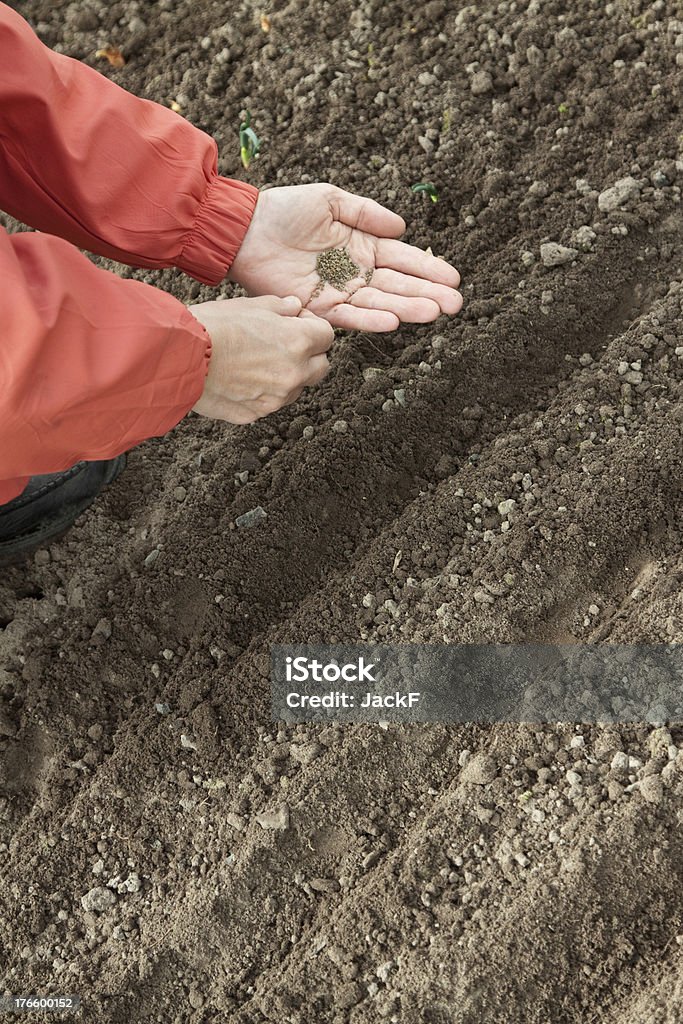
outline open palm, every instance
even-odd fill
[[[325,182],[307,185],[274,188],[261,191],[252,220],[228,277],[243,286],[250,295],[296,295],[308,309],[336,327],[376,332],[396,330],[400,322],[424,323],[436,319],[441,313],[457,314],[463,299],[457,290],[460,280],[457,270],[441,259],[398,240],[407,228],[402,218],[370,199],[359,197]],[[358,277],[348,282],[343,291],[327,282],[321,290],[316,266],[318,256],[326,250],[344,248],[359,269]]]

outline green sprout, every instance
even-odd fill
[[[431,183],[418,183],[411,186],[411,190],[415,193],[423,193],[429,196],[432,202],[436,203],[438,200],[438,194],[435,186]]]
[[[260,141],[253,130],[250,126],[251,120],[250,112],[246,111],[245,120],[240,123],[239,131],[240,151],[242,163],[246,170],[249,166],[251,161],[259,151],[260,145]]]
[[[569,106],[563,102],[558,105],[558,112],[562,115],[569,113]]]

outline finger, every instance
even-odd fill
[[[330,365],[328,358],[324,355],[318,355],[309,360],[308,366],[308,375],[306,383],[309,386],[317,384],[329,373]]]
[[[386,310],[372,310],[355,307],[347,303],[343,303],[333,309],[328,316],[329,323],[335,327],[350,330],[359,330],[376,333],[393,331],[399,326],[400,320],[395,314]]]
[[[306,325],[302,329],[306,344],[306,355],[312,355],[327,352],[332,346],[334,342],[334,329],[327,320],[317,316],[308,310],[302,310],[297,319],[306,320]]]
[[[441,314],[440,305],[431,299],[416,297],[407,297],[387,293],[373,287],[363,287],[356,292],[350,301],[352,306],[370,310],[383,310],[395,314],[402,322],[413,323],[426,323],[437,319]]]
[[[387,269],[379,269],[374,272],[371,281],[371,286],[389,294],[426,298],[433,300],[439,305],[442,313],[452,315],[456,313],[461,309],[463,301],[460,293],[454,289],[420,278]]]
[[[376,268],[386,268],[423,278],[431,282],[457,288],[460,283],[460,276],[457,270],[444,260],[431,255],[417,247],[392,239],[380,239],[376,245]]]
[[[251,303],[256,304],[277,314],[285,316],[298,316],[302,307],[301,301],[298,297],[291,295],[284,298],[272,295],[265,295],[257,298],[249,299]]]
[[[403,218],[369,198],[359,196],[335,187],[330,203],[333,214],[336,220],[357,229],[377,236],[381,238],[398,238],[406,231],[406,225]]]

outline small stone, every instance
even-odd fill
[[[154,548],[145,558],[144,561],[144,566],[148,567],[152,566],[156,561],[160,555],[160,551],[158,548]]]
[[[185,487],[181,486],[178,486],[174,489],[173,494],[174,498],[179,502],[181,502],[185,500],[187,496],[187,491]]]
[[[33,558],[35,566],[44,566],[48,564],[51,560],[51,556],[49,551],[45,549],[42,549],[35,552],[34,559]]]
[[[247,821],[242,815],[232,812],[231,812],[226,815],[226,823],[232,828],[239,832],[241,832],[245,830],[247,826]]]
[[[463,782],[476,785],[485,785],[490,783],[496,778],[497,772],[497,766],[491,757],[483,753],[479,753],[470,758],[461,770],[459,778]]]
[[[544,243],[540,247],[540,252],[541,260],[544,266],[550,268],[562,265],[575,259],[578,255],[578,249],[567,247],[555,242]]]
[[[433,73],[424,71],[418,75],[418,84],[425,86],[430,86],[436,83],[437,79]]]
[[[304,436],[306,428],[310,426],[312,427],[312,422],[309,417],[302,415],[293,418],[287,429],[287,435],[289,439],[297,439],[300,437]]]
[[[473,75],[470,85],[472,94],[476,96],[490,93],[493,89],[493,80],[491,74],[487,71],[479,71]]]
[[[423,150],[427,155],[431,155],[435,149],[434,143],[425,136],[418,136],[418,143]]]
[[[631,175],[619,180],[612,186],[600,193],[598,197],[598,207],[601,212],[610,212],[615,210],[627,203],[630,200],[640,195],[640,187],[637,181]]]
[[[339,881],[335,879],[321,878],[318,877],[310,879],[309,885],[314,891],[332,894],[340,891],[340,885]]]
[[[157,702],[154,706],[157,713],[163,716],[168,715],[171,710],[170,706],[166,703],[162,702]]]
[[[197,746],[193,739],[190,735],[183,733],[180,737],[181,746],[186,749],[195,750],[197,749]]]
[[[255,819],[262,829],[266,830],[285,831],[289,828],[290,822],[290,813],[289,806],[285,803],[281,803],[275,810],[265,811],[255,816]]]
[[[664,793],[663,782],[659,775],[654,774],[645,777],[640,782],[639,788],[642,796],[648,803],[657,804],[662,801]]]
[[[595,232],[590,226],[584,225],[575,230],[571,236],[571,241],[579,250],[587,252],[592,250],[594,241],[597,237]]]
[[[406,394],[405,389],[400,388],[393,391],[394,398],[398,405],[402,407],[406,407]]]
[[[96,886],[89,890],[86,894],[81,897],[81,903],[85,912],[101,914],[112,908],[116,902],[116,896],[109,888],[102,886]]]
[[[346,434],[348,431],[348,424],[346,420],[341,419],[334,422],[332,426],[332,430],[336,433],[342,434]]]
[[[651,182],[655,188],[661,188],[668,187],[671,183],[668,177],[660,170],[655,170],[651,177]]]
[[[383,378],[385,375],[385,371],[380,368],[374,367],[367,367],[362,371],[362,375],[365,382],[371,382],[375,380]]]
[[[96,640],[98,639],[107,640],[112,636],[112,628],[110,620],[107,618],[100,618],[93,630],[91,639]]]
[[[311,440],[315,433],[314,426],[306,426],[303,431],[302,437],[306,440]]]
[[[497,507],[498,512],[501,516],[505,517],[516,508],[517,504],[516,499],[507,499],[499,503]]]
[[[204,997],[197,989],[193,988],[189,991],[188,999],[190,1006],[194,1009],[200,1009],[205,1003]]]
[[[611,761],[610,766],[613,771],[623,772],[628,770],[629,764],[629,759],[627,754],[622,751],[618,751],[614,755]]]
[[[267,514],[261,506],[258,506],[253,509],[236,518],[235,525],[239,528],[249,528],[254,526],[266,518]]]
[[[290,753],[294,760],[303,765],[309,764],[322,755],[324,749],[323,746],[315,741],[298,745],[292,745]]]

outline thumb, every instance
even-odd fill
[[[284,316],[289,316],[296,317],[300,312],[302,308],[302,303],[300,299],[293,295],[282,297],[268,295],[259,297],[258,301],[260,305],[274,313]]]

